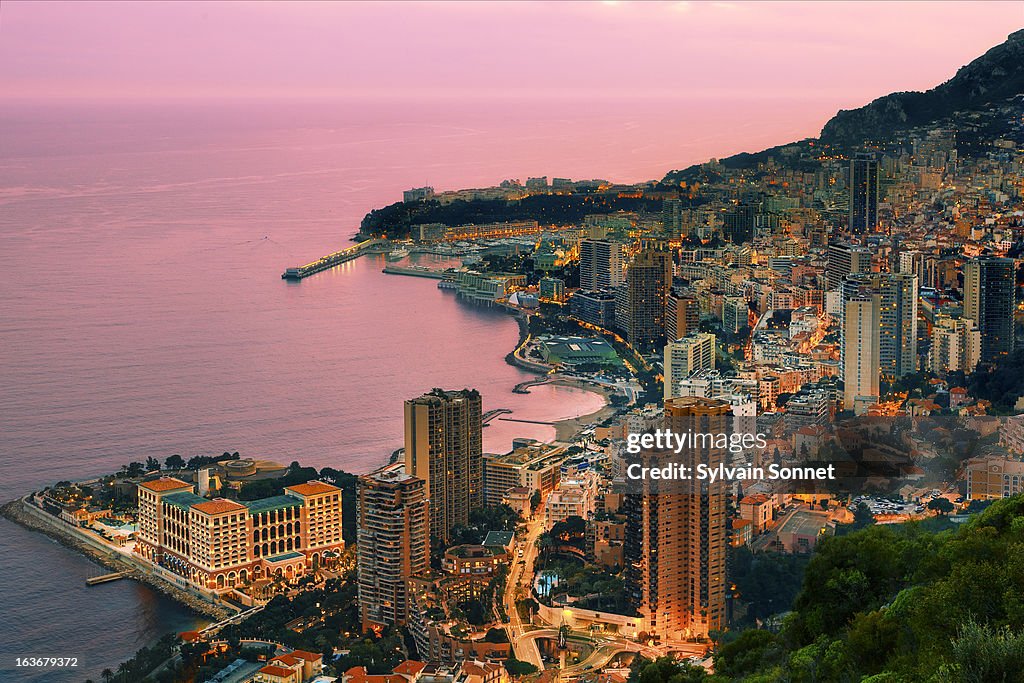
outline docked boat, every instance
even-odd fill
[[[405,258],[409,256],[410,251],[404,247],[398,247],[388,253],[387,258],[388,261],[398,261]]]

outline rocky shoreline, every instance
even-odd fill
[[[104,552],[67,530],[61,528],[64,523],[58,519],[47,520],[41,516],[47,513],[28,508],[29,503],[20,498],[0,506],[0,516],[29,530],[44,534],[69,549],[86,556],[95,562],[114,571],[125,572],[133,579],[140,582],[185,606],[197,613],[217,621],[233,615],[235,611],[227,607],[221,607],[179,589],[156,577],[148,575],[138,567],[110,552]]]

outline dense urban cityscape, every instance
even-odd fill
[[[475,189],[409,188],[395,204],[368,212],[352,246],[301,266],[283,262],[285,287],[367,254],[380,258],[389,276],[433,279],[467,306],[490,306],[516,317],[521,337],[505,361],[534,374],[515,393],[552,383],[596,392],[606,405],[595,413],[553,423],[553,439],[518,438],[509,452],[486,452],[483,435],[494,423],[530,423],[467,386],[426,387],[404,399],[404,445],[379,469],[359,475],[336,469],[281,464],[237,453],[127,463],[120,471],[82,481],[61,481],[5,506],[5,515],[87,553],[110,569],[92,584],[135,577],[211,618],[204,629],[170,635],[103,676],[104,681],[215,681],[222,683],[504,683],[510,680],[639,683],[718,681],[1019,681],[1024,663],[1021,536],[1024,531],[1024,294],[1024,32],[1019,31],[927,96],[943,100],[926,115],[903,93],[834,118],[818,137],[670,172],[661,180],[635,184],[538,176]],[[665,448],[635,447],[641,435],[659,432],[751,436],[676,448],[669,461],[718,476],[667,484],[632,478],[632,468],[666,462]],[[840,473],[826,482],[748,475],[769,471]],[[891,120],[877,113],[902,107],[913,113]]]

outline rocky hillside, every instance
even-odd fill
[[[852,152],[868,143],[888,141],[910,129],[947,121],[957,128],[961,154],[967,154],[986,149],[991,139],[1011,132],[1010,121],[1024,111],[1024,29],[1011,33],[1006,41],[960,69],[953,78],[927,92],[900,92],[887,95],[857,109],[840,111],[826,123],[818,139],[806,140],[753,153],[742,153],[719,160],[727,168],[748,168],[769,157],[805,152],[809,143],[831,146],[842,152]],[[669,172],[662,182],[675,184],[682,180],[706,179],[707,171],[698,164],[688,168]]]
[[[884,96],[858,109],[838,112],[824,127],[820,136],[821,141],[841,148],[861,145],[864,141],[887,139],[895,132],[944,120],[961,113],[986,111],[1006,105],[1007,101],[1024,92],[1024,29],[1011,34],[1005,42],[995,47],[959,70],[953,78],[926,92],[900,92]]]

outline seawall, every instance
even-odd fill
[[[73,530],[67,523],[33,506],[22,498],[0,506],[0,515],[9,520],[29,530],[38,532],[116,572],[126,572],[130,578],[141,582],[198,613],[216,620],[220,620],[233,615],[237,611],[223,605],[217,605],[198,595],[182,589],[154,574],[153,569],[141,561],[135,562],[130,558],[105,547],[99,542]]]

